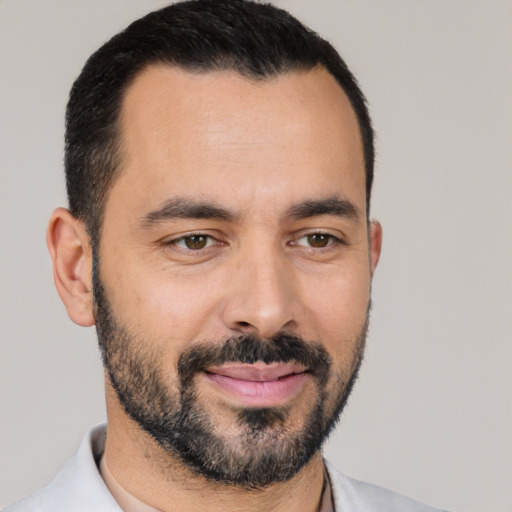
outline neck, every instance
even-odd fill
[[[163,512],[179,510],[183,512],[212,512],[232,510],[263,512],[317,512],[320,503],[323,484],[323,461],[320,453],[316,454],[298,474],[286,482],[272,485],[262,489],[249,489],[226,485],[210,481],[194,473],[178,459],[165,451],[145,432],[129,418],[125,415],[117,401],[107,394],[108,427],[105,448],[105,455],[110,471],[119,484],[128,492],[143,502]]]

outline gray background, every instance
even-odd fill
[[[355,71],[369,99],[378,135],[378,162],[372,214],[384,223],[384,253],[374,282],[374,305],[368,351],[362,375],[339,428],[326,449],[328,457],[346,474],[386,486],[424,501],[459,512],[502,512],[512,510],[511,431],[511,169],[512,3],[507,0],[319,0],[312,2],[292,0],[279,2],[335,44]],[[69,87],[89,54],[130,20],[167,2],[144,0],[0,0],[0,259],[0,505],[5,505],[47,483],[76,448],[87,428],[104,419],[102,373],[93,329],[78,328],[69,321],[54,289],[44,238],[47,219],[53,207],[65,204],[62,165],[63,113]]]

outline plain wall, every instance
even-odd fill
[[[278,2],[334,43],[357,75],[369,101],[376,128],[378,157],[372,213],[384,226],[383,254],[374,282],[374,302],[367,355],[360,379],[339,427],[326,447],[327,458],[348,475],[395,489],[418,500],[459,512],[503,512],[512,510],[511,375],[511,169],[512,3],[507,0],[292,0]],[[63,115],[69,88],[89,54],[131,20],[168,2],[151,0],[0,0],[0,505],[6,505],[50,481],[90,427],[104,419],[102,370],[93,329],[78,328],[69,321],[53,286],[51,267],[44,240],[47,218],[54,207],[65,204],[63,172]]]

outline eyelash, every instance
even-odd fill
[[[193,233],[163,242],[167,246],[173,246],[185,251],[193,253],[199,253],[206,250],[216,243],[223,245],[224,244],[212,236],[204,233],[199,232],[197,233]],[[335,245],[346,245],[346,243],[341,239],[329,233],[319,231],[317,232],[307,233],[289,243],[292,246],[299,246],[304,247],[309,250],[317,251],[328,250]],[[327,245],[315,247],[311,245],[297,243],[303,239],[307,239],[314,236],[323,237],[327,237]],[[203,239],[206,244],[202,247],[193,248],[186,246],[188,240],[194,243],[194,238],[200,239],[196,241],[200,244]]]
[[[315,236],[327,238],[327,244],[323,246],[317,247],[310,245],[304,246],[308,249],[321,251],[322,250],[328,250],[333,246],[342,245],[346,245],[344,241],[338,237],[326,232],[320,231],[309,233],[303,235],[292,242],[292,245],[302,245],[297,242],[303,239],[308,239]]]
[[[190,252],[199,252],[207,249],[212,246],[214,242],[221,243],[216,239],[212,236],[204,233],[192,233],[187,235],[176,238],[165,242],[165,245],[176,246],[183,250]],[[206,239],[206,246],[194,249],[190,247],[183,246],[179,245],[181,244],[185,245],[187,241],[191,241],[195,238],[202,239]]]

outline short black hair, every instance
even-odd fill
[[[356,80],[341,57],[330,44],[285,11],[272,5],[248,0],[191,0],[173,4],[149,14],[134,22],[103,45],[89,58],[71,90],[66,115],[65,173],[69,207],[72,214],[84,223],[93,244],[99,241],[105,202],[122,159],[118,124],[124,93],[137,75],[151,64],[166,64],[194,72],[230,70],[254,80],[270,78],[292,71],[308,71],[321,65],[334,77],[347,96],[358,119],[364,155],[366,179],[366,207],[368,213],[373,178],[374,158],[374,134],[365,98]]]

